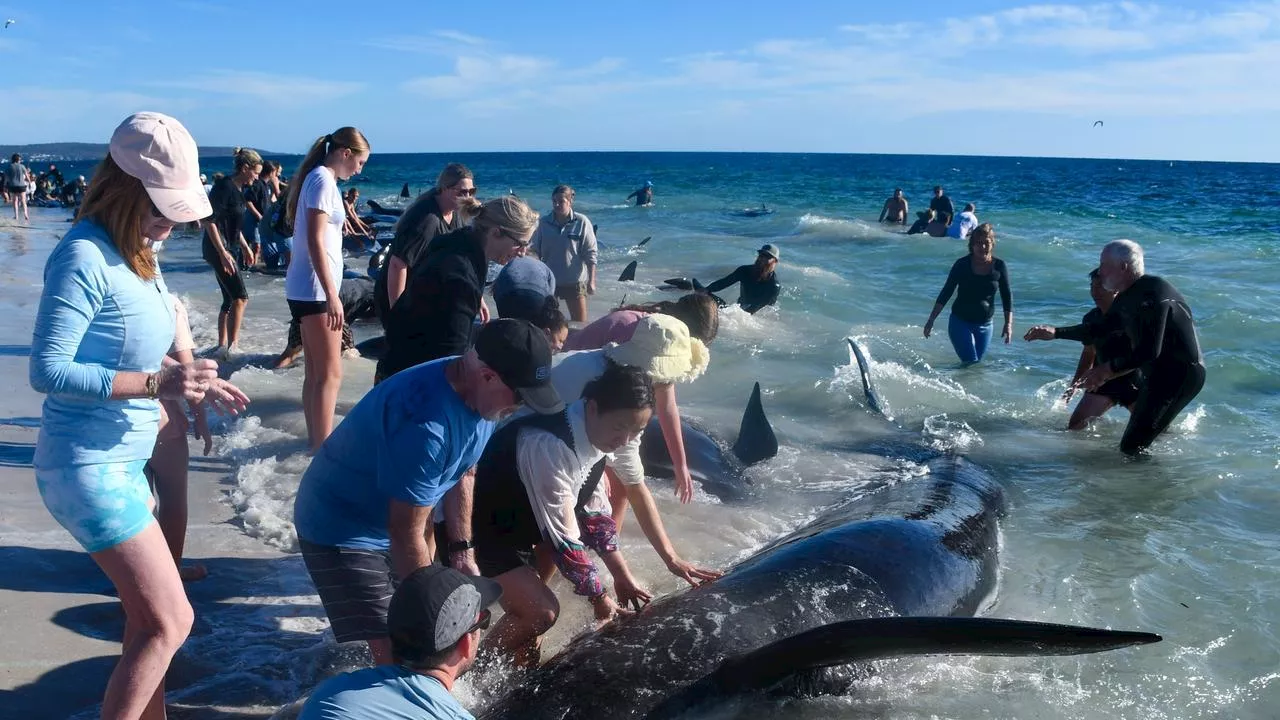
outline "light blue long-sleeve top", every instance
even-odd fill
[[[44,288],[35,321],[28,374],[32,388],[47,396],[43,404],[41,428],[34,457],[36,469],[149,459],[158,432],[159,402],[147,399],[110,400],[113,379],[118,371],[158,372],[174,338],[175,320],[162,278],[148,281],[135,275],[115,248],[105,230],[93,222],[83,220],[75,224],[48,257],[44,273]]]

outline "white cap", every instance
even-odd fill
[[[180,122],[167,115],[151,112],[139,112],[125,119],[114,132],[109,147],[109,155],[125,173],[141,181],[156,208],[169,220],[180,223],[202,219],[213,213],[199,176],[198,150],[194,139]]]

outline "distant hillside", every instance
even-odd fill
[[[108,145],[104,144],[67,142],[20,145],[10,145],[0,144],[0,162],[6,162],[13,153],[20,153],[25,160],[36,162],[62,162],[97,161],[106,155]],[[202,158],[231,157],[234,148],[230,147],[211,146],[198,148]],[[262,155],[277,155],[280,153],[259,150]]]

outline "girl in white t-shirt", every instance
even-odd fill
[[[369,146],[363,134],[354,127],[344,127],[315,141],[289,185],[287,218],[294,231],[294,246],[286,277],[286,296],[293,319],[300,321],[305,359],[303,393],[303,406],[311,450],[317,450],[332,430],[336,403],[342,377],[341,356],[341,332],[344,320],[339,291],[343,272],[341,232],[346,212],[336,183],[360,172],[369,156]]]

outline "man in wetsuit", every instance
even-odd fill
[[[1121,450],[1127,454],[1135,454],[1152,443],[1202,389],[1205,379],[1205,369],[1191,311],[1185,300],[1171,284],[1161,278],[1144,274],[1143,250],[1131,240],[1115,240],[1104,246],[1100,258],[1100,272],[1104,287],[1118,294],[1104,318],[1107,330],[1124,332],[1132,345],[1128,352],[1091,368],[1080,381],[1085,390],[1096,391],[1113,378],[1137,370],[1142,370],[1144,382],[1121,441]]]
[[[900,188],[895,188],[891,197],[885,201],[882,211],[880,215],[879,222],[884,223],[899,224],[906,225],[909,211],[908,204]]]
[[[934,211],[936,219],[944,226],[950,225],[951,221],[955,214],[955,209],[952,200],[945,194],[943,186],[936,186],[933,188],[934,196],[930,203],[930,209]]]
[[[765,307],[775,303],[780,291],[780,285],[775,272],[779,257],[779,249],[771,244],[765,244],[758,252],[757,258],[754,264],[741,266],[729,275],[707,286],[706,291],[714,293],[729,287],[736,283],[740,283],[740,295],[738,303],[743,309],[752,314]]]
[[[1079,325],[1060,328],[1044,325],[1033,326],[1024,336],[1026,341],[1062,339],[1075,340],[1084,344],[1073,380],[1063,395],[1063,402],[1069,401],[1087,372],[1097,364],[1109,362],[1112,358],[1126,355],[1129,351],[1129,339],[1121,332],[1109,332],[1103,319],[1114,301],[1115,293],[1104,289],[1099,269],[1094,269],[1090,274],[1091,284],[1090,291],[1096,307],[1088,312]],[[1093,419],[1102,416],[1115,404],[1131,409],[1139,396],[1142,383],[1142,371],[1137,370],[1109,380],[1095,391],[1088,391],[1069,418],[1068,430],[1084,430]]]
[[[643,206],[652,204],[653,198],[653,183],[647,180],[644,186],[631,193],[626,199],[630,199],[634,197],[636,200],[636,206]]]

